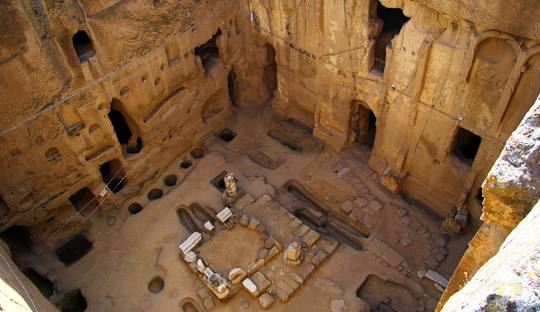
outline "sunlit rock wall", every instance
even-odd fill
[[[538,263],[540,259],[540,243],[538,231],[540,219],[540,206],[537,202],[540,197],[540,100],[539,98],[509,139],[499,157],[490,171],[483,186],[485,196],[482,218],[483,223],[471,242],[454,273],[445,292],[440,300],[438,310],[452,297],[443,311],[475,311],[480,310],[493,311],[499,308],[503,310],[528,311],[540,308],[538,290],[540,279]]]
[[[384,38],[384,22],[377,14],[377,1],[274,1],[254,0],[247,2],[245,10],[253,10],[253,23],[257,33],[274,47],[277,53],[278,85],[273,102],[274,111],[286,117],[294,119],[314,129],[312,133],[339,151],[355,142],[358,104],[371,110],[376,118],[376,135],[370,165],[381,176],[381,180],[391,191],[400,191],[432,208],[441,218],[456,208],[469,209],[476,225],[481,213],[480,186],[509,136],[534,101],[540,90],[539,4],[528,1],[431,1],[385,0],[380,2],[384,7],[401,9],[404,15],[410,18],[386,47],[386,57],[382,61],[377,55],[378,41]],[[460,140],[459,127],[480,141],[477,149],[465,162],[455,152]]]

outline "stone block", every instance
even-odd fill
[[[366,207],[368,203],[369,202],[365,199],[361,197],[357,197],[353,202],[356,207],[361,208]]]
[[[266,290],[271,284],[271,282],[266,275],[261,272],[256,272],[250,278],[252,282],[256,285],[257,289],[257,291],[253,295],[257,296]]]
[[[292,228],[296,228],[301,225],[303,224],[302,221],[295,217],[294,216],[288,224],[288,226]]]
[[[243,214],[240,219],[240,224],[243,226],[248,226],[250,219],[249,215]]]
[[[265,248],[261,248],[258,252],[257,257],[259,259],[263,259],[267,257],[269,253],[269,250]]]
[[[242,281],[242,284],[244,287],[250,294],[255,296],[255,293],[257,293],[258,289],[256,284],[249,278],[247,278]]]
[[[432,269],[436,269],[439,265],[439,263],[434,256],[430,256],[430,257],[424,260],[424,262],[428,267]]]
[[[310,229],[307,225],[303,224],[301,226],[296,229],[294,235],[300,237],[307,233]]]
[[[324,239],[320,241],[319,245],[326,253],[330,255],[331,254],[334,252],[338,245],[338,242],[332,239]]]
[[[375,238],[372,238],[367,247],[367,249],[375,254],[380,257],[382,257],[383,254],[387,248],[389,248],[385,243]]]
[[[289,275],[291,279],[292,279],[298,283],[298,284],[303,285],[304,281],[304,279],[299,274],[295,272],[291,272]]]
[[[325,260],[328,255],[327,253],[322,250],[318,250],[314,256],[313,257],[311,262],[317,267]]]
[[[199,296],[201,300],[204,300],[210,296],[210,293],[206,287],[205,287],[198,289],[196,292],[198,296]]]
[[[251,195],[246,193],[234,203],[234,207],[240,210],[242,210],[249,205],[255,202],[255,200]]]
[[[249,222],[248,227],[251,230],[256,230],[256,227],[259,226],[260,222],[255,218],[252,217]]]
[[[312,229],[310,229],[306,234],[302,236],[302,241],[309,247],[313,246],[320,237],[320,234],[316,231]]]
[[[397,267],[402,261],[403,257],[395,251],[389,247],[388,246],[381,257],[388,264],[393,267]]]
[[[301,266],[301,267],[297,272],[305,281],[309,275],[315,270],[315,266],[313,264],[309,263],[306,263]]]
[[[352,210],[354,208],[354,204],[349,200],[347,200],[340,205],[341,209],[345,214],[349,214]]]
[[[204,300],[203,301],[203,305],[206,311],[211,310],[215,305],[215,303],[213,297],[209,297]]]
[[[380,211],[382,208],[382,204],[376,200],[373,200],[369,202],[368,207],[371,211],[376,212]]]
[[[268,293],[264,293],[258,298],[259,303],[263,309],[268,309],[273,304],[275,300],[273,296]]]
[[[360,222],[363,220],[365,214],[362,209],[358,208],[354,208],[350,214],[349,216],[350,216],[352,220]]]

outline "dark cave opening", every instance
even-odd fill
[[[206,73],[208,73],[211,67],[214,60],[219,58],[219,49],[217,45],[217,40],[221,33],[221,29],[218,29],[216,33],[205,43],[195,48],[195,55],[199,56]]]
[[[78,58],[80,63],[84,63],[88,61],[91,57],[95,55],[95,50],[92,43],[91,39],[85,31],[81,30],[74,34],[72,38],[72,42]]]
[[[126,183],[126,177],[125,179],[126,174],[122,166],[122,164],[119,159],[114,159],[109,161],[102,164],[99,169],[101,174],[102,180],[109,188],[113,193],[116,193],[123,189]]]
[[[124,116],[122,107],[122,103],[118,99],[113,99],[111,103],[111,107],[108,116],[110,120],[119,143],[125,148],[128,154],[134,154],[138,153],[142,150],[143,146],[143,142],[140,136],[136,136],[133,134],[137,132],[133,121],[129,120],[129,116]]]
[[[376,119],[375,115],[372,110],[369,109],[364,102],[360,101],[353,101],[351,109],[351,128],[354,132],[356,136],[356,142],[363,144],[367,146],[372,149],[374,145],[376,134]]]
[[[452,152],[457,158],[466,164],[470,166],[473,164],[475,158],[481,143],[481,137],[463,128],[458,127],[454,142],[454,146]]]
[[[97,200],[95,195],[88,187],[84,187],[68,198],[70,202],[80,214],[84,216],[88,216],[96,209],[99,204],[98,200]]]
[[[55,252],[58,259],[67,266],[69,266],[79,260],[89,252],[93,248],[93,243],[86,238],[83,234],[77,234],[58,248],[57,248]]]
[[[376,12],[378,18],[382,20],[383,25],[381,34],[377,37],[375,47],[375,61],[373,69],[380,72],[384,72],[386,61],[386,47],[391,45],[391,41],[401,30],[404,24],[410,19],[403,14],[403,10],[398,8],[387,8],[378,1],[376,2],[377,7]]]

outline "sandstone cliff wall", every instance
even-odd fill
[[[538,99],[519,126],[509,139],[483,185],[485,197],[482,218],[483,224],[472,240],[454,273],[445,292],[441,298],[438,307],[444,311],[479,310],[489,310],[489,304],[498,307],[503,303],[502,309],[517,307],[519,311],[538,310],[540,298],[537,293],[540,277],[537,265],[539,260],[538,224],[540,213],[540,206],[537,202],[540,197],[540,166],[538,161],[540,156],[540,99]],[[482,302],[487,300],[487,306],[482,306]]]

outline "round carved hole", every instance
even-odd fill
[[[157,78],[154,83],[157,87],[161,82],[161,79],[159,78]]]
[[[56,148],[52,148],[48,150],[47,151],[45,154],[46,159],[49,161],[56,161],[61,159],[61,155],[58,149]]]
[[[127,87],[125,87],[120,90],[120,95],[123,96],[127,96],[129,93],[129,88]]]
[[[161,189],[157,188],[155,188],[150,191],[147,196],[149,200],[153,201],[154,200],[160,199],[163,195],[163,191]]]
[[[180,163],[180,167],[184,169],[186,169],[192,166],[192,162],[188,160],[184,160]]]
[[[156,294],[163,290],[164,286],[164,281],[161,277],[157,276],[156,276],[149,282],[148,287],[149,291],[154,294]]]
[[[100,127],[99,124],[94,124],[90,126],[88,131],[90,132],[88,133],[93,133],[97,131]]]
[[[204,150],[200,147],[195,147],[190,153],[193,158],[198,159],[202,158],[205,154]]]
[[[144,208],[138,203],[132,203],[128,208],[128,212],[131,214],[136,214],[143,210],[142,209]]]
[[[141,82],[144,83],[147,81],[147,76],[145,75],[144,74],[141,78]]]
[[[165,185],[170,187],[175,186],[177,182],[177,178],[176,175],[172,174],[170,174],[164,179],[164,183]]]

